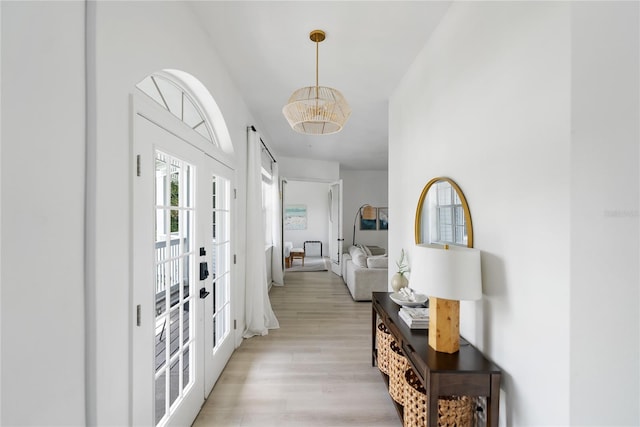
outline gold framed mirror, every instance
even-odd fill
[[[445,177],[437,177],[430,180],[423,189],[418,202],[415,219],[415,244],[428,243],[443,244],[473,247],[473,229],[469,206],[461,189],[452,179]]]

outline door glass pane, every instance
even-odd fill
[[[210,272],[214,281],[216,280],[217,276],[218,265],[217,264],[218,257],[217,253],[219,249],[215,244],[211,253],[211,267]]]
[[[177,239],[174,243],[174,238],[177,237],[176,234],[179,230],[180,224],[179,211],[177,210],[170,210],[170,215],[171,227],[169,231],[170,231],[172,238],[172,246],[178,242]]]
[[[178,308],[171,311],[170,320],[170,355],[172,358],[179,349],[180,342],[179,339],[180,333],[180,329],[179,315],[180,313]]]
[[[212,216],[213,222],[213,249],[211,257],[211,262],[214,275],[213,304],[214,310],[212,322],[213,332],[213,351],[227,337],[230,331],[230,291],[229,286],[231,262],[230,223],[230,187],[228,179],[218,176],[213,176],[213,192],[212,196],[214,212]]]
[[[191,165],[187,165],[185,169],[186,176],[185,183],[185,202],[184,207],[193,207],[193,191],[191,175],[193,173]]]
[[[166,412],[165,398],[166,394],[166,373],[164,372],[156,379],[155,390],[155,420],[156,426],[162,418]]]
[[[173,160],[171,166],[171,183],[170,181],[171,189],[171,206],[180,206],[180,199],[181,195],[180,180],[181,165],[179,161]]]
[[[157,322],[156,325],[155,353],[155,371],[157,374],[166,363],[166,338],[167,334],[166,327],[167,325],[163,322],[167,319],[165,317],[161,322]]]
[[[190,320],[189,305],[189,301],[184,304],[183,316],[183,320],[182,324],[183,330],[183,343],[187,343],[189,341],[190,337]]]
[[[166,273],[165,268],[167,264],[165,263],[160,263],[156,265],[156,292],[155,296],[156,310],[156,321],[166,310],[166,297],[165,293],[166,283]]]
[[[170,375],[170,406],[174,403],[179,394],[181,390],[180,383],[180,358],[178,358],[171,364]]]
[[[195,252],[193,234],[193,228],[196,220],[193,194],[195,174],[194,167],[185,162],[166,153],[156,152],[156,211],[155,215],[156,285],[155,293],[156,307],[156,342],[155,363],[157,379],[156,384],[156,423],[165,421],[178,406],[182,395],[181,391],[193,381],[192,363],[183,364],[183,360],[189,360],[189,349],[193,335],[193,316],[189,315],[190,304],[193,293]],[[170,165],[170,176],[166,175],[167,165]]]
[[[193,212],[188,210],[184,212],[184,221],[185,225],[184,229],[183,252],[189,252],[191,247],[191,241],[193,233]]]
[[[193,255],[183,258],[183,297],[186,301],[191,294],[190,283],[189,278],[191,277],[190,270],[193,258]]]
[[[216,316],[214,316],[212,320],[212,325],[213,325],[212,329],[213,333],[213,347],[215,350],[215,348],[217,344],[217,339],[216,320]]]
[[[186,347],[183,354],[183,390],[186,388],[189,383],[190,377],[190,370],[189,368],[191,364],[190,357],[190,351],[189,347]]]
[[[155,193],[156,205],[162,206],[166,206],[167,204],[166,179],[167,175],[167,168],[165,156],[163,154],[158,152],[156,156],[156,180],[156,186]]]

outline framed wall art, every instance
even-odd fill
[[[286,205],[284,212],[284,230],[305,230],[307,227],[307,205]]]

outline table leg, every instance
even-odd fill
[[[487,426],[498,427],[499,415],[500,386],[501,374],[491,374],[491,395],[487,397],[487,421],[486,419]]]
[[[377,318],[377,314],[375,309],[372,304],[372,344],[371,348],[372,366],[376,366],[376,343],[377,327],[376,322]]]
[[[438,411],[439,389],[439,383],[437,375],[432,375],[430,371],[427,376],[427,427],[438,427]]]

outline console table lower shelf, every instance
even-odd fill
[[[497,427],[498,423],[501,371],[497,366],[485,358],[482,353],[463,339],[461,339],[460,350],[452,354],[437,352],[428,346],[428,330],[409,328],[399,316],[399,306],[392,301],[387,292],[372,292],[372,366],[378,364],[401,420],[405,415],[403,396],[398,396],[393,382],[398,380],[398,368],[390,374],[389,369],[394,366],[383,366],[389,361],[379,358],[379,351],[395,351],[401,353],[412,373],[406,373],[407,377],[412,376],[417,388],[423,390],[426,395],[426,427],[438,427],[439,413],[439,403],[450,410],[452,416],[459,416],[461,411],[468,411],[469,399],[484,397],[486,401],[486,426]],[[389,340],[397,343],[393,350],[389,349],[390,344],[384,341],[384,336],[377,333],[380,322],[389,334]],[[376,338],[379,334],[383,343],[378,343]]]

